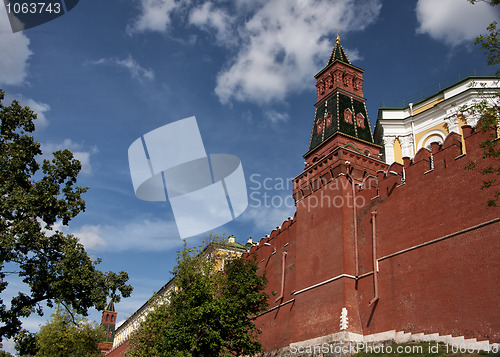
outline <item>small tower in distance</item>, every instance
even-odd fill
[[[101,351],[103,355],[111,349],[113,345],[114,336],[116,320],[117,313],[115,310],[113,299],[111,299],[109,303],[105,309],[102,314],[101,325],[104,329],[105,333],[103,340],[98,346]]]

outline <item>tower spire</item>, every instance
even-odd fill
[[[351,63],[346,54],[341,44],[340,35],[339,36],[339,31],[337,29],[337,35],[335,43],[328,61],[327,66],[331,64],[335,61],[340,61],[348,64],[352,64]]]
[[[350,145],[366,155],[377,155],[380,151],[380,147],[373,143],[373,138],[365,104],[362,86],[363,80],[363,70],[351,64],[342,46],[339,33],[337,31],[337,37],[326,67],[316,75],[317,98],[315,115],[308,152],[304,156],[308,164],[312,164],[322,156],[339,146]]]

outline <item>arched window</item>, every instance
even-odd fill
[[[353,122],[353,118],[352,111],[348,108],[344,110],[344,118],[345,122],[352,124]]]
[[[417,152],[420,148],[425,147],[430,149],[430,144],[433,142],[437,142],[441,144],[443,143],[446,136],[444,132],[440,130],[436,129],[428,132],[423,136],[422,136],[418,142],[417,148]]]
[[[321,119],[317,121],[316,131],[318,135],[321,131],[322,132],[324,125],[324,121]]]
[[[361,128],[365,128],[365,118],[363,114],[362,113],[358,113],[356,116],[356,122],[357,126]]]

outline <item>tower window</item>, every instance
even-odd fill
[[[331,74],[329,74],[325,80],[326,86],[328,88],[332,88],[333,86],[333,77],[332,79]]]
[[[318,91],[320,95],[324,94],[325,92],[325,84],[322,82],[320,82],[318,87]]]
[[[356,122],[357,126],[361,128],[365,128],[365,118],[362,113],[358,113],[356,116]]]
[[[323,129],[323,127],[324,123],[322,119],[321,119],[317,121],[317,127],[316,130],[318,135]]]
[[[328,113],[325,118],[326,122],[326,127],[329,127],[332,123],[333,115],[330,113]]]
[[[353,122],[353,116],[351,110],[348,108],[344,110],[344,118],[345,122],[352,124]]]

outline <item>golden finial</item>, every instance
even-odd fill
[[[340,42],[339,30],[337,30],[337,36],[336,41],[337,43]]]

